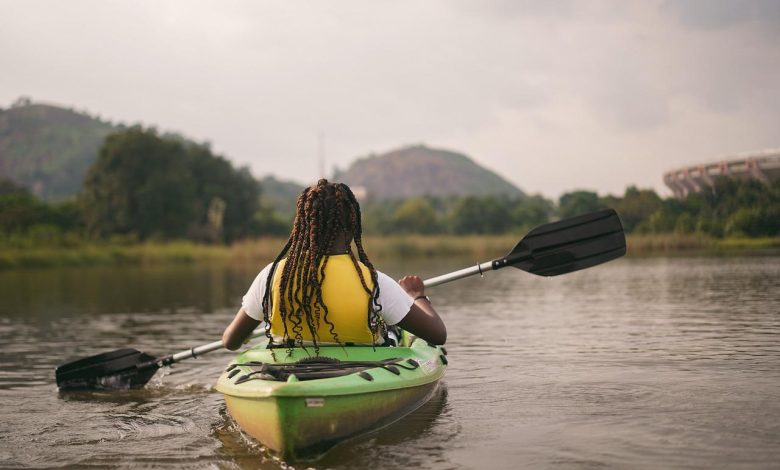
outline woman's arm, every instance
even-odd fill
[[[224,347],[230,350],[237,350],[261,322],[252,318],[246,313],[242,307],[237,313],[233,320],[223,333],[222,339]]]
[[[398,281],[399,283],[409,296],[416,300],[405,317],[398,324],[399,327],[433,344],[441,345],[446,342],[447,334],[445,325],[428,299],[424,297],[424,285],[421,279],[417,276],[407,276]]]
[[[234,350],[238,349],[260,323],[259,318],[262,318],[262,299],[264,298],[266,283],[271,272],[272,264],[270,263],[263,268],[253,281],[249,289],[242,299],[242,306],[230,324],[225,330],[222,337],[224,347],[230,350]],[[249,315],[251,311],[254,316]]]

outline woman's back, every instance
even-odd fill
[[[369,270],[363,263],[357,262],[360,274],[349,255],[330,255],[323,260],[324,268],[320,281],[322,305],[318,305],[316,297],[309,299],[311,311],[315,312],[312,324],[308,324],[301,312],[302,291],[294,282],[284,297],[280,291],[281,275],[287,260],[282,260],[276,268],[272,285],[272,293],[271,334],[276,338],[284,338],[286,329],[288,337],[298,337],[297,332],[304,341],[314,341],[313,334],[318,342],[369,343],[381,341],[379,337],[374,339],[368,325],[368,316],[371,294],[374,286]],[[282,311],[289,312],[283,316]]]

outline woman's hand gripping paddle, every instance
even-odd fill
[[[617,214],[612,208],[539,226],[526,235],[506,256],[471,267],[426,280],[425,285],[429,287],[508,266],[512,266],[527,272],[543,276],[555,276],[591,267],[617,258],[626,254],[626,245],[623,227]],[[222,348],[222,342],[218,341],[166,356],[157,358],[134,349],[121,349],[73,361],[58,367],[55,374],[59,390],[88,389],[123,389],[143,387],[159,368]],[[251,339],[265,335],[264,331],[252,334]]]

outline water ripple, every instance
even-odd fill
[[[398,423],[342,444],[322,459],[292,466],[296,468],[450,468],[585,467],[649,468],[774,467],[780,458],[780,403],[777,399],[780,377],[780,258],[628,259],[558,278],[542,279],[509,269],[439,287],[432,293],[449,329],[450,364],[445,385],[430,403]],[[56,393],[53,369],[67,360],[129,346],[158,356],[218,339],[254,272],[181,267],[170,269],[61,270],[0,273],[2,292],[28,292],[0,303],[0,467],[96,467],[291,468],[241,432],[227,415],[222,397],[213,390],[214,381],[233,354],[218,351],[160,372],[145,389],[120,392]],[[37,292],[41,281],[47,292]]]

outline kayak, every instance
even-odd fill
[[[287,348],[254,347],[238,355],[219,377],[215,388],[224,395],[228,412],[243,431],[284,459],[304,458],[320,455],[339,442],[396,421],[425,403],[434,395],[439,381],[444,375],[447,364],[446,349],[405,334],[400,347],[344,345],[320,346],[320,356],[313,357],[313,349],[293,348],[290,355]]]

